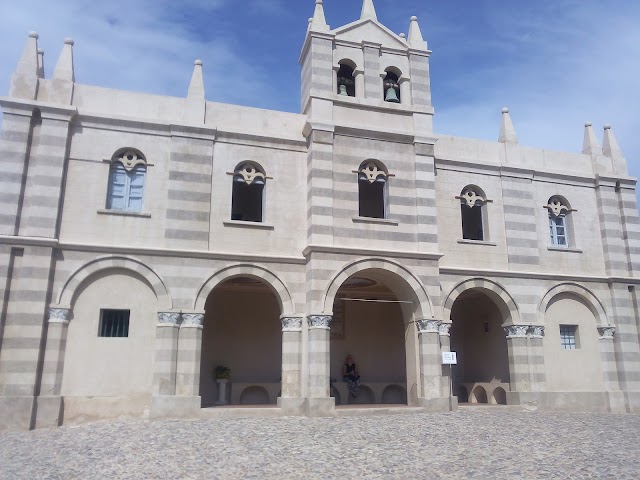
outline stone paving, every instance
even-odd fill
[[[296,417],[284,418],[225,418],[205,420],[132,421],[17,433],[0,434],[0,479],[356,479],[360,478],[421,479],[463,478],[468,479],[640,479],[640,416],[624,415],[564,414],[487,409],[444,414],[421,414],[313,419]]]

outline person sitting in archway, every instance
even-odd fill
[[[357,397],[360,386],[360,375],[359,375],[355,364],[351,355],[347,355],[343,369],[343,379],[348,385],[349,391],[352,397]]]

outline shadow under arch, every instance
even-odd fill
[[[538,312],[538,323],[544,324],[545,315],[550,302],[557,296],[564,293],[572,294],[582,300],[587,307],[594,315],[597,321],[597,325],[602,326],[606,326],[610,325],[607,313],[604,307],[600,301],[590,290],[583,286],[575,283],[566,282],[552,287],[543,297],[539,305]]]
[[[279,304],[282,315],[291,315],[295,313],[294,303],[288,288],[275,274],[264,268],[259,266],[248,264],[241,264],[224,268],[216,273],[207,280],[200,289],[197,295],[194,307],[196,311],[204,311],[207,299],[211,293],[217,286],[226,281],[238,276],[254,278],[260,280],[265,284],[274,292]]]
[[[394,293],[399,300],[412,301],[415,305],[415,319],[433,318],[433,305],[423,285],[414,274],[404,267],[396,263],[383,259],[363,259],[345,266],[330,281],[323,297],[323,314],[331,315],[336,296],[341,286],[351,277],[366,271],[367,276],[384,284]]]
[[[493,301],[500,311],[505,320],[504,323],[519,324],[521,319],[519,310],[515,301],[502,285],[487,279],[478,277],[466,280],[459,283],[450,291],[443,304],[443,316],[446,322],[451,319],[451,311],[455,302],[461,294],[468,290],[475,289],[480,291],[486,295]]]
[[[161,310],[172,310],[172,299],[165,283],[157,273],[142,262],[134,258],[119,256],[110,256],[96,259],[89,262],[78,269],[70,276],[61,289],[57,299],[58,306],[65,308],[71,308],[77,294],[88,279],[92,276],[100,272],[104,272],[110,270],[125,270],[143,279],[154,292],[158,300],[158,308]]]

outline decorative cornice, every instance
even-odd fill
[[[450,336],[450,331],[452,324],[453,323],[446,323],[442,322],[444,323],[440,323],[438,328],[439,330],[439,335],[444,336]]]
[[[180,317],[181,317],[180,313],[172,312],[158,312],[158,324],[163,325],[173,325],[177,326],[180,322]]]
[[[437,320],[416,320],[416,326],[420,334],[427,333],[439,333],[439,329],[441,322]]]
[[[330,328],[330,324],[332,320],[332,316],[328,315],[311,315],[307,317],[307,319],[309,328],[319,328],[328,329]]]
[[[598,332],[599,334],[599,338],[602,340],[613,340],[616,328],[612,326],[603,326],[601,327],[597,327]]]
[[[204,314],[190,313],[184,314],[183,312],[182,317],[182,322],[181,327],[202,327],[204,319]]]
[[[72,310],[65,308],[49,308],[49,316],[48,323],[57,323],[68,324],[71,319],[72,315]]]
[[[283,332],[298,332],[302,331],[302,323],[303,317],[281,317],[282,329]]]

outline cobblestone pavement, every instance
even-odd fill
[[[487,409],[446,414],[424,414],[348,417],[326,419],[292,418],[245,418],[200,420],[136,421],[98,424],[0,435],[0,479],[6,479],[296,479],[419,478],[430,479],[453,478],[476,479],[640,479],[640,415],[558,414]]]

